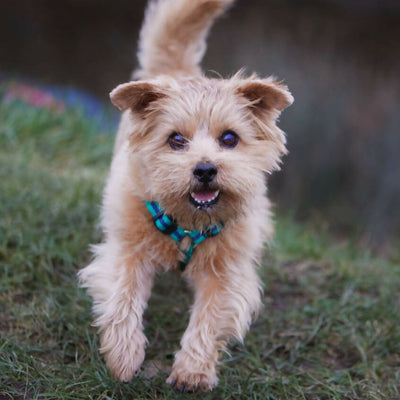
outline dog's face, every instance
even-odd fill
[[[265,174],[277,169],[282,155],[286,152],[284,135],[274,123],[282,110],[292,103],[293,99],[287,89],[270,78],[261,80],[253,78],[242,79],[237,76],[229,80],[212,80],[205,78],[185,78],[177,80],[169,77],[161,77],[154,81],[142,82],[132,82],[118,86],[111,94],[112,101],[121,109],[130,111],[130,124],[131,175],[144,200],[155,200],[183,227],[200,229],[211,222],[226,222],[230,219],[239,217],[252,204],[252,200],[265,191]]]

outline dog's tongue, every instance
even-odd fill
[[[193,197],[196,199],[194,200],[206,202],[210,201],[214,199],[218,193],[218,191],[202,191],[200,192],[193,192]]]

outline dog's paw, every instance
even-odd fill
[[[110,349],[104,352],[105,361],[108,368],[115,379],[122,382],[129,382],[132,378],[138,374],[145,357],[145,349],[146,339],[141,331],[134,339],[126,340],[126,342]]]
[[[122,354],[116,357],[115,356],[111,357],[106,354],[105,357],[106,364],[111,373],[115,379],[121,382],[129,382],[134,376],[138,375],[139,371],[144,359],[145,355],[144,349],[137,350],[133,357],[129,357],[128,352],[126,354]]]
[[[218,379],[215,373],[210,371],[204,372],[194,372],[184,371],[181,369],[176,369],[175,366],[171,374],[168,378],[166,382],[174,388],[182,393],[191,392],[204,392],[212,390],[218,383]]]

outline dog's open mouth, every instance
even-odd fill
[[[202,189],[204,190],[197,190],[190,193],[190,199],[192,203],[196,208],[201,209],[205,209],[210,207],[214,205],[218,202],[219,198],[220,191],[218,190]]]

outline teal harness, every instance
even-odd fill
[[[207,238],[217,235],[221,230],[223,226],[221,222],[220,226],[213,224],[204,231],[194,230],[185,230],[177,225],[172,218],[164,213],[164,211],[157,202],[153,202],[145,201],[146,206],[152,216],[153,221],[156,227],[163,233],[170,236],[177,244],[179,250],[183,257],[183,261],[178,262],[182,271],[183,271],[192,258],[193,252],[196,246]],[[188,249],[185,250],[180,247],[181,242],[186,236],[190,237],[191,243]]]

